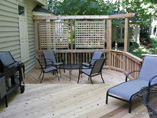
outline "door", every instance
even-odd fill
[[[19,19],[19,26],[20,38],[20,42],[21,56],[21,61],[24,62],[28,60],[29,60],[29,49],[28,34],[28,30],[27,19],[26,10],[26,6],[24,4],[20,4],[18,5]]]

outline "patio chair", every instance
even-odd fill
[[[58,71],[56,67],[54,66],[49,67],[47,68],[43,68],[43,67],[40,61],[36,56],[35,58],[38,62],[41,67],[41,72],[38,79],[40,79],[40,78],[43,72],[43,75],[40,81],[41,84],[44,77],[44,73],[47,73],[53,71],[51,72],[56,71],[58,78],[59,82],[60,80],[58,75]]]
[[[127,82],[124,82],[109,89],[108,90],[106,94],[106,104],[108,104],[108,96],[124,101],[129,103],[129,113],[131,113],[132,102],[135,96],[137,96],[139,93],[140,89],[146,86],[150,86],[156,84],[157,82],[157,57],[154,57],[148,56],[144,58],[144,61],[138,77],[139,78],[129,81],[127,81],[128,76],[132,73],[138,71],[133,71],[127,74],[126,76],[126,80],[125,81]]]
[[[63,62],[61,62],[57,63],[55,53],[53,51],[49,51],[47,52],[43,52],[44,62],[45,60],[45,66],[54,66],[59,69],[59,67],[61,65],[63,65]],[[61,71],[59,70],[60,74],[60,78],[61,76]]]
[[[102,58],[102,57],[104,53],[102,52],[97,52],[95,51],[90,62],[88,63],[84,63],[83,61],[82,66],[88,67],[93,66],[95,61]]]
[[[93,66],[89,69],[82,70],[80,67],[79,72],[78,79],[77,83],[79,83],[80,78],[80,74],[84,73],[84,74],[88,76],[92,84],[93,84],[92,79],[93,76],[101,75],[101,76],[103,83],[105,83],[103,78],[102,75],[102,69],[106,59],[100,59],[95,61]]]
[[[140,100],[144,105],[146,107],[150,118],[157,118],[157,105],[156,101],[157,97],[157,83],[156,85],[148,87],[145,87],[141,89],[139,95],[138,96]]]

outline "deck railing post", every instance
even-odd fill
[[[124,37],[125,35],[124,42],[124,51],[127,52],[128,48],[128,30],[129,20],[128,19],[130,18],[125,18],[125,32]]]
[[[112,19],[108,19],[107,22],[107,50],[109,50],[109,53],[107,55],[107,64],[109,67],[110,70],[111,68],[110,69],[111,63],[111,51],[110,53],[111,48],[112,36]]]
[[[73,50],[73,19],[71,19],[71,50]],[[73,53],[71,53],[71,64],[73,64]]]

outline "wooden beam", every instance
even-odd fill
[[[130,18],[125,18],[125,28],[124,41],[124,52],[127,52],[128,44],[128,30],[129,20],[128,19]]]
[[[121,18],[134,17],[135,15],[135,13],[127,13],[129,14],[124,14],[110,15],[77,15],[71,16],[73,15],[63,16],[34,16],[33,19],[35,20],[39,19],[37,20],[48,19],[57,19],[55,20],[60,19],[106,19]]]
[[[36,19],[107,19],[110,17],[107,15],[73,15],[75,16],[70,15],[68,16],[35,16],[33,17],[34,21]]]
[[[112,34],[112,19],[108,19],[107,22],[107,50],[111,50]],[[111,55],[110,51],[108,55],[107,53],[107,59],[108,57],[107,61],[107,65],[109,65],[109,69],[110,69],[111,59]]]
[[[113,15],[109,15],[110,20],[111,19],[118,18],[125,18],[134,17],[135,15],[135,13],[128,13],[126,14],[121,14]]]

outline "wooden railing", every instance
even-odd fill
[[[95,51],[99,51],[104,52],[104,58],[108,57],[107,60],[106,64],[105,64],[104,68],[119,71],[125,73],[123,74],[128,74],[126,73],[136,70],[140,70],[142,63],[142,59],[139,58],[127,52],[118,51],[110,50],[53,50],[58,58],[57,59],[58,62],[62,61],[62,57],[64,60],[65,64],[69,63],[73,64],[85,62],[89,63],[89,62],[91,59],[94,52]],[[49,50],[41,50],[37,51],[37,53],[42,61],[43,58],[41,54],[41,53],[45,51],[51,51]],[[132,75],[131,73],[130,79],[135,78],[137,78],[138,74],[139,73],[133,73]]]

